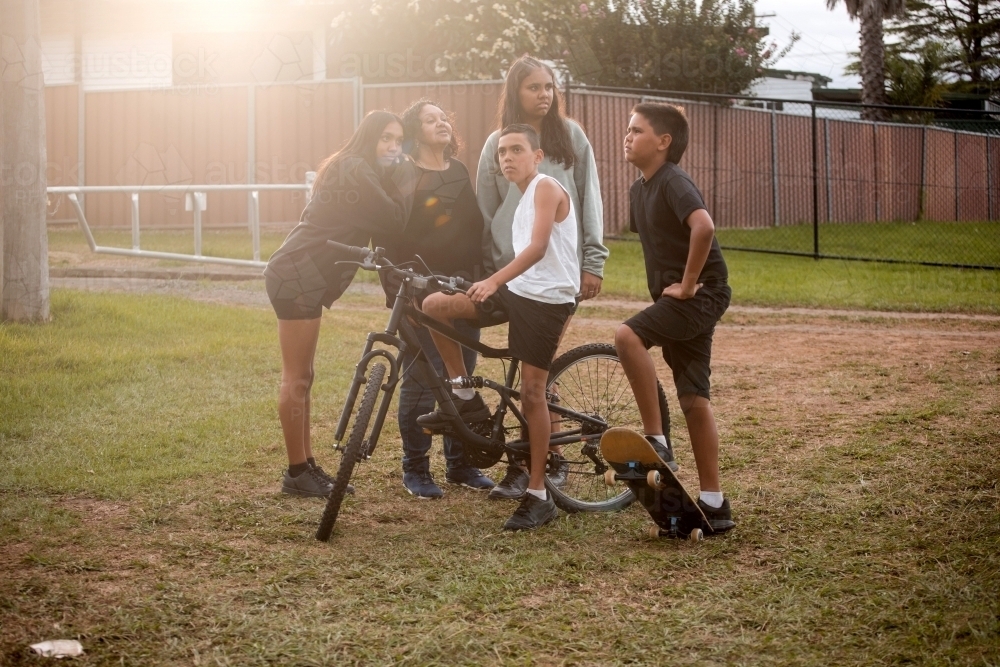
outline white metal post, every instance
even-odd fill
[[[304,192],[309,188],[304,184],[261,184],[254,186],[244,184],[206,185],[108,186],[54,186],[47,188],[48,195],[66,195],[75,210],[79,226],[86,238],[92,252],[126,256],[173,260],[263,268],[265,263],[260,261],[260,232],[259,191],[288,192]],[[81,195],[87,193],[113,193],[130,195],[134,220],[133,230],[138,230],[138,197],[140,193],[181,193],[185,198],[185,210],[191,210],[195,215],[195,254],[168,253],[138,249],[138,234],[134,235],[135,245],[131,248],[97,246],[81,205]],[[249,208],[249,225],[252,232],[254,258],[250,260],[208,256],[202,255],[201,222],[201,212],[207,210],[207,192],[248,192]]]
[[[193,192],[188,195],[191,201],[194,217],[194,254],[197,258],[202,256],[202,224],[201,213],[202,209],[201,202],[201,197],[202,193]]]
[[[132,242],[132,247],[135,251],[140,249],[140,227],[139,214],[139,193],[134,191],[131,195],[131,204],[132,216],[131,220]]]
[[[252,245],[254,262],[260,262],[260,228],[259,205],[259,191],[255,190],[251,192],[251,201],[252,205],[251,220]]]

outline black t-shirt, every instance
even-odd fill
[[[665,287],[682,281],[688,257],[691,230],[683,221],[694,211],[706,208],[701,193],[688,174],[676,164],[667,162],[648,181],[641,177],[634,182],[630,189],[630,230],[638,233],[642,244],[649,292],[655,302]],[[709,285],[725,283],[728,279],[728,271],[717,240],[713,237],[711,249],[698,281]]]
[[[411,163],[399,164],[396,169],[414,169],[418,177],[411,213],[402,233],[375,239],[386,247],[387,255],[394,263],[412,260],[418,254],[436,274],[460,276],[471,281],[483,279],[482,253],[483,217],[478,205],[467,168],[458,160],[451,158],[447,169],[442,171],[428,170]]]

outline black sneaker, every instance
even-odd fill
[[[652,436],[647,435],[645,438],[651,445],[661,459],[667,464],[671,471],[676,472],[679,468],[678,464],[675,461],[671,444],[664,445],[660,443]]]
[[[332,489],[335,479],[327,473],[318,465],[313,465],[312,468],[322,479],[330,484]],[[351,495],[355,495],[355,489],[352,484],[347,484],[346,493]]]
[[[452,468],[449,468],[446,473],[446,481],[451,484],[464,486],[471,489],[478,490],[491,490],[497,485],[493,480],[483,474],[479,469],[472,466],[463,465]]]
[[[490,418],[491,412],[477,391],[472,399],[465,400],[453,395],[452,397],[460,416],[465,423],[472,424]],[[449,423],[448,418],[438,410],[418,417],[416,421],[421,427],[432,430],[439,430],[445,428]]]
[[[514,465],[508,465],[507,471],[504,477],[489,493],[488,498],[498,500],[516,500],[524,498],[529,481],[529,476],[527,472],[519,467]]]
[[[705,503],[699,498],[697,504],[708,520],[714,531],[718,533],[725,532],[734,528],[736,524],[732,519],[731,507],[728,499],[724,499],[722,506],[719,508],[713,508]]]
[[[333,488],[333,484],[329,482],[318,474],[314,468],[309,468],[293,478],[286,469],[283,479],[281,493],[303,497],[312,497],[323,498],[328,496]]]
[[[504,530],[513,531],[537,529],[557,518],[558,511],[550,494],[544,501],[531,494],[525,493],[524,498],[514,513],[503,526]]]
[[[569,463],[560,453],[550,452],[547,468],[547,474],[549,479],[556,487],[560,488],[564,487],[567,481],[570,467]]]

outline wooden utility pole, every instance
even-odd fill
[[[38,0],[0,0],[0,251],[0,320],[23,321],[44,321],[49,319],[49,292],[46,225],[46,156],[43,78],[42,74],[39,7]]]

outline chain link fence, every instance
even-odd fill
[[[622,132],[630,105],[642,101],[666,101],[684,106],[692,126],[689,147],[681,163],[701,188],[717,225],[719,241],[726,248],[803,256],[972,268],[1000,269],[1000,108],[992,111],[906,107],[868,107],[858,104],[785,100],[679,92],[572,87],[569,92],[571,114],[582,120],[594,144],[603,184],[627,184],[636,177],[633,169],[620,157]],[[606,205],[607,230],[611,236],[627,230],[627,201],[612,196]],[[610,124],[618,132],[599,132]],[[863,120],[874,115],[882,121]]]

